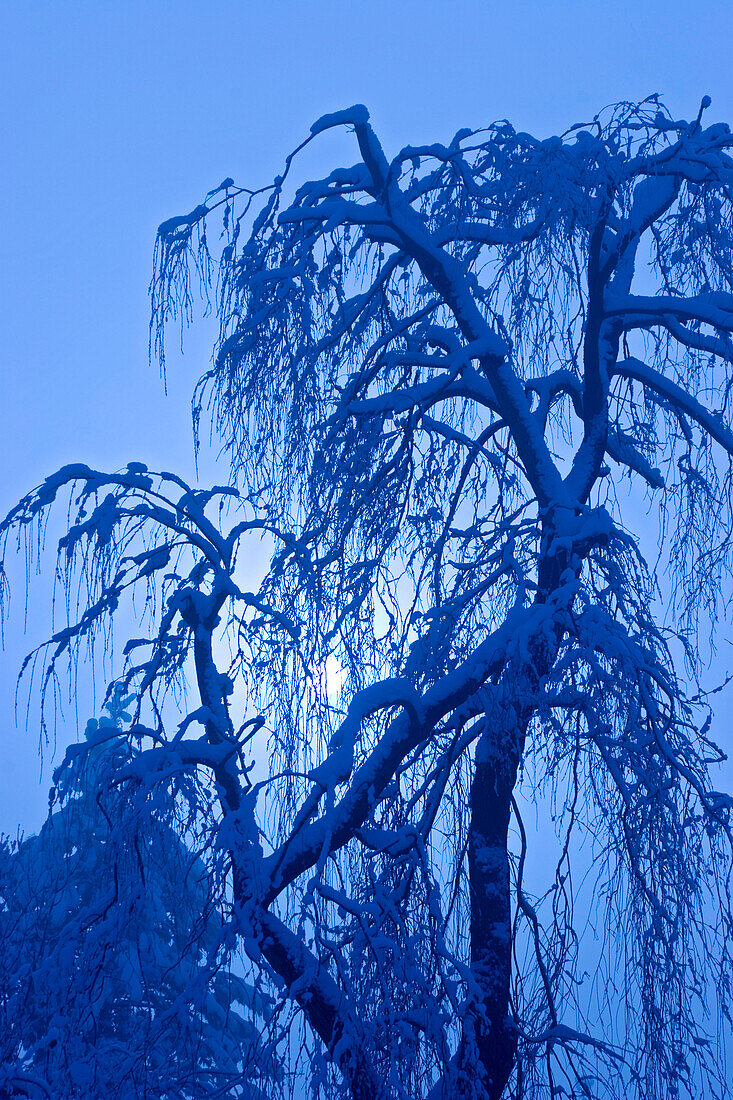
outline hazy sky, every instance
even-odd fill
[[[495,3],[490,0],[309,0],[142,0],[0,0],[0,68],[3,150],[0,159],[0,345],[4,417],[0,441],[0,510],[3,514],[26,491],[62,463],[78,460],[112,470],[134,459],[192,476],[189,407],[191,387],[208,362],[207,333],[188,341],[184,359],[171,358],[167,398],[155,369],[147,366],[148,285],[155,228],[165,218],[189,210],[226,175],[248,185],[266,184],[318,115],[364,101],[389,152],[405,144],[450,138],[456,129],[506,117],[518,128],[547,136],[588,118],[608,102],[660,92],[676,116],[694,116],[703,93],[714,98],[709,117],[733,122],[733,3],[672,0]],[[32,590],[25,636],[23,585],[17,586],[0,672],[0,830],[37,829],[43,814],[49,769],[40,783],[34,710],[28,734],[14,725],[13,692],[19,661],[47,623],[42,583]],[[59,742],[77,735],[72,714],[59,726]],[[82,726],[94,700],[80,702]]]

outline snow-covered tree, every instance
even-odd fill
[[[204,863],[187,848],[169,822],[135,812],[115,788],[116,773],[131,757],[121,730],[125,703],[117,685],[107,706],[108,716],[87,723],[85,746],[75,746],[55,775],[53,799],[62,801],[38,834],[13,844],[5,837],[0,854],[0,1096],[135,1100],[152,1098],[251,1097],[268,1095],[259,1091],[264,1063],[255,1025],[246,1015],[258,1003],[254,989],[221,962],[221,922]]]
[[[298,147],[271,188],[250,192],[226,180],[189,214],[159,227],[153,285],[154,344],[162,358],[165,324],[190,317],[192,272],[215,298],[222,329],[212,366],[195,392],[196,418],[206,407],[231,457],[231,485],[204,491],[135,463],[111,476],[76,464],[51,477],[10,512],[2,530],[33,535],[57,497],[70,491],[71,527],[58,548],[70,619],[48,644],[43,699],[62,658],[103,630],[129,593],[144,591],[150,632],[127,643],[120,684],[137,698],[128,737],[136,750],[115,774],[132,807],[178,805],[210,843],[204,858],[211,889],[231,901],[220,941],[240,944],[281,998],[268,1026],[291,1070],[281,1085],[354,1100],[529,1097],[720,1097],[731,1094],[724,1063],[731,976],[731,797],[716,790],[710,697],[701,686],[705,646],[727,605],[733,541],[733,138],[727,126],[693,121],[675,120],[655,99],[615,107],[559,136],[539,141],[504,122],[387,156],[361,105],[320,119],[304,146],[338,130],[349,160],[323,178],[297,185]],[[255,592],[246,568],[261,537],[272,550],[270,568]],[[222,215],[223,243],[218,260],[209,253],[207,227]]]

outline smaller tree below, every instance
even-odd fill
[[[114,779],[131,756],[121,725],[130,718],[118,684],[106,706],[107,716],[87,722],[85,745],[73,747],[56,773],[51,805],[61,802],[38,834],[13,845],[4,838],[0,856],[0,1096],[132,1100],[173,1100],[267,1096],[267,1087],[261,1093],[266,1055],[251,1017],[255,1006],[266,1007],[262,997],[221,959],[219,899],[211,896],[208,871],[171,825],[149,812],[142,818],[121,795]]]

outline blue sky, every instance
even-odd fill
[[[506,117],[517,127],[546,136],[590,116],[607,103],[661,92],[675,115],[693,116],[704,93],[714,100],[709,117],[733,122],[733,4],[680,2],[514,2],[436,0],[259,0],[144,0],[0,0],[0,109],[4,139],[0,178],[3,207],[0,235],[0,343],[4,416],[0,444],[0,512],[60,464],[77,459],[111,469],[135,459],[193,476],[189,408],[191,385],[207,365],[209,329],[189,339],[184,358],[171,357],[167,396],[147,357],[148,285],[155,228],[165,218],[192,208],[209,188],[228,175],[247,185],[265,184],[279,169],[283,158],[322,113],[364,101],[387,148],[450,137],[456,129]],[[49,772],[39,784],[37,725],[31,712],[30,733],[14,727],[13,692],[19,661],[47,623],[43,581],[33,590],[25,636],[22,585],[17,586],[5,653],[0,656],[0,829],[36,828],[42,818]],[[73,713],[59,726],[59,743],[77,736]],[[82,727],[94,700],[80,698]]]

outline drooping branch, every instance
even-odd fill
[[[712,412],[703,406],[688,390],[656,371],[640,360],[630,357],[615,363],[613,374],[640,382],[643,386],[663,399],[674,409],[695,421],[703,431],[718,443],[729,455],[733,458],[733,433],[725,423],[720,415]]]

